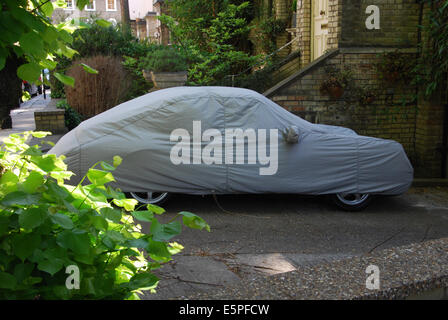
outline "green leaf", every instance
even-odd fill
[[[148,253],[151,258],[152,259],[159,262],[167,262],[171,260],[171,254],[168,249],[166,243],[157,241],[149,240],[149,241],[148,245],[146,249]]]
[[[159,279],[153,274],[148,272],[146,273],[140,273],[136,274],[131,278],[129,282],[121,284],[121,286],[129,289],[133,291],[136,290],[143,290],[147,289],[154,288],[157,286]]]
[[[84,71],[85,71],[91,74],[98,74],[99,72],[95,69],[83,63],[79,64],[83,67]]]
[[[142,239],[134,239],[126,242],[125,245],[131,248],[139,248],[143,249],[147,247],[148,246],[148,242],[146,240]]]
[[[103,19],[97,19],[96,21],[95,19],[95,23],[102,27],[105,27],[106,28],[110,26],[111,24],[112,23],[108,21]]]
[[[65,229],[72,229],[74,226],[73,222],[70,217],[64,214],[61,213],[51,214],[50,218],[52,222],[60,226]]]
[[[134,211],[130,214],[132,214],[132,216],[138,220],[148,222],[152,222],[154,218],[154,214],[150,211]]]
[[[43,185],[44,181],[44,179],[43,175],[36,171],[32,171],[28,177],[26,179],[21,185],[24,191],[31,194],[35,193],[39,187]]]
[[[18,234],[13,237],[12,245],[12,249],[15,255],[23,261],[31,255],[34,251],[34,250],[40,246],[41,240],[40,236],[37,234],[30,233],[26,234]]]
[[[125,208],[126,211],[133,211],[138,203],[138,201],[134,199],[113,199],[113,203],[118,206],[121,207]]]
[[[83,10],[86,5],[90,3],[90,0],[77,0],[76,3],[77,6],[79,10]]]
[[[17,191],[17,185],[19,181],[18,177],[12,172],[11,171],[7,171],[1,176],[0,181],[0,189],[3,193],[7,194],[12,192]]]
[[[88,254],[90,249],[90,245],[91,245],[89,237],[86,231],[80,230],[65,230],[58,235],[56,240],[58,245],[64,248],[69,249],[78,254]]]
[[[49,273],[50,275],[54,275],[56,273],[60,270],[61,270],[63,266],[63,262],[59,260],[51,260],[45,259],[41,261],[38,264],[37,268],[42,271]]]
[[[32,263],[19,263],[21,264],[16,264],[16,266],[14,268],[14,275],[18,283],[22,282],[22,281],[30,276],[33,270],[35,265]]]
[[[192,213],[183,211],[183,212],[178,213],[183,216],[183,222],[185,226],[195,229],[199,229],[201,230],[205,228],[209,233],[210,231],[210,227],[205,221],[205,220],[198,216]]]
[[[108,162],[101,161],[100,164],[101,166],[104,170],[113,171],[115,170],[115,167],[107,163]]]
[[[12,275],[8,273],[4,272],[0,272],[0,288],[5,289],[15,289],[17,282],[16,278]]]
[[[103,185],[109,182],[115,181],[114,177],[113,176],[110,172],[101,170],[95,169],[90,168],[87,173],[87,178],[94,184],[98,186]]]
[[[43,69],[47,68],[46,69],[52,70],[57,67],[57,62],[49,60],[43,60],[39,62],[39,63],[42,68]]]
[[[27,33],[22,35],[19,40],[20,46],[25,53],[31,56],[35,56],[39,59],[44,59],[47,55],[44,49],[44,46],[42,41],[38,33],[32,31],[32,32]]]
[[[119,210],[113,208],[107,207],[105,207],[100,209],[100,212],[104,217],[105,218],[112,221],[116,223],[119,223],[121,219],[122,215],[122,212]]]
[[[47,136],[52,134],[51,132],[45,131],[31,131],[31,135],[36,138],[43,138]]]
[[[56,78],[64,84],[69,86],[74,87],[75,81],[76,80],[72,77],[61,74],[57,72],[55,72],[54,75]]]
[[[4,216],[0,216],[0,237],[2,236],[8,231],[10,222],[9,218]]]
[[[19,216],[19,224],[22,228],[29,229],[33,229],[39,226],[43,223],[47,216],[47,211],[41,208],[30,208],[26,210]]]
[[[40,157],[33,157],[32,156],[31,161],[41,169],[46,172],[59,171],[66,171],[67,167],[65,163],[59,158],[57,158],[57,156],[53,154],[46,154]]]
[[[122,158],[119,156],[114,156],[113,159],[113,165],[114,167],[118,167],[122,162]]]
[[[40,9],[47,17],[51,17],[53,13],[54,9],[53,3],[50,1],[46,2],[45,1],[43,5],[41,5]]]
[[[164,213],[165,211],[164,209],[156,205],[152,204],[148,204],[147,207],[148,210],[154,213],[159,215]]]
[[[37,204],[41,197],[41,195],[37,194],[32,195],[21,191],[18,191],[7,194],[0,202],[3,206],[18,206],[22,205],[23,206]]]
[[[46,185],[48,189],[47,193],[53,197],[53,199],[59,201],[67,199],[71,196],[70,192],[64,187],[61,186],[52,180],[47,180]]]
[[[17,73],[18,77],[29,82],[33,82],[37,81],[40,75],[41,71],[40,66],[36,64],[32,63],[26,63],[17,68]]]
[[[42,154],[42,151],[36,146],[32,146],[30,147],[22,153],[22,155],[39,156],[43,155]]]
[[[154,219],[151,225],[150,230],[153,235],[153,240],[158,241],[166,241],[180,234],[182,229],[180,222],[176,221],[167,224],[163,224],[159,223],[156,219]]]
[[[92,223],[96,229],[101,231],[105,231],[107,230],[109,225],[107,221],[101,216],[91,216],[90,218]]]

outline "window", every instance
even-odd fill
[[[74,0],[65,0],[66,6],[64,9],[65,10],[74,10],[75,5]]]
[[[88,11],[95,11],[95,0],[90,0],[90,3],[85,6],[85,10]]]
[[[116,0],[106,0],[106,11],[117,11]]]

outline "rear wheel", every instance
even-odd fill
[[[169,197],[169,193],[153,192],[129,192],[129,196],[134,199],[138,201],[141,205],[148,204],[160,205],[164,203]]]
[[[372,195],[368,194],[351,194],[340,193],[331,196],[335,204],[340,208],[347,211],[360,211],[366,208],[370,203],[372,199]]]

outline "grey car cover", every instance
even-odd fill
[[[177,87],[153,92],[124,103],[83,122],[76,128],[65,135],[49,152],[58,155],[64,154],[69,167],[76,175],[70,183],[77,183],[91,165],[101,160],[111,162],[114,155],[120,155],[124,160],[114,173],[116,180],[115,186],[125,191],[142,192],[146,191],[194,194],[267,193],[331,194],[342,193],[364,193],[394,195],[404,193],[409,187],[413,178],[413,169],[402,147],[398,142],[358,135],[351,129],[310,123],[292,114],[265,97],[251,90],[225,87]],[[289,143],[282,137],[285,130],[296,130],[298,137],[297,143]],[[226,133],[244,132],[242,139]]]

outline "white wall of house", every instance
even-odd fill
[[[129,0],[129,6],[130,18],[131,20],[135,20],[137,18],[144,19],[144,18],[149,11],[153,11],[153,0]]]

